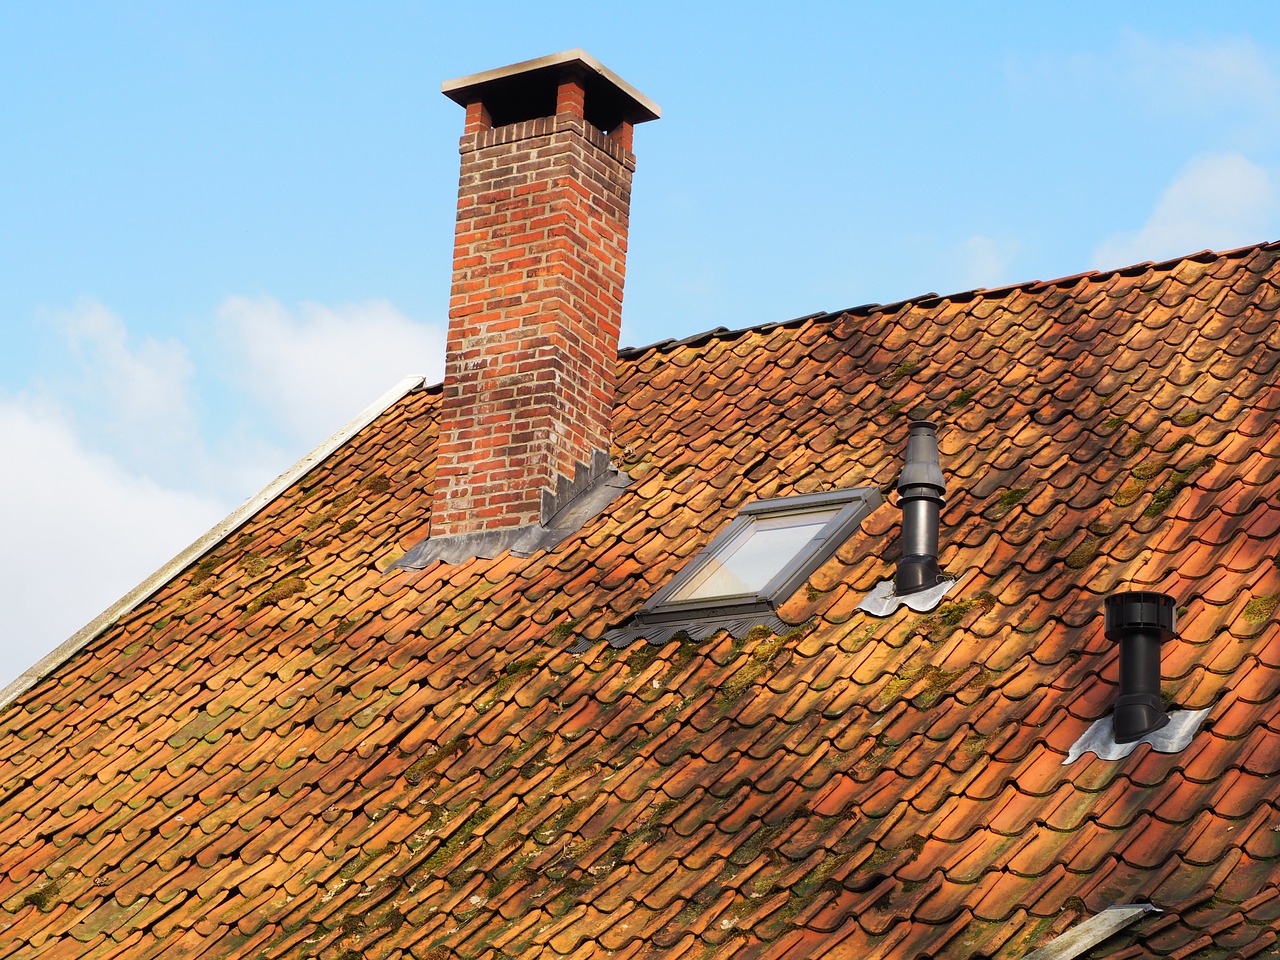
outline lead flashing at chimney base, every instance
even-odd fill
[[[632,126],[657,117],[657,107],[582,51],[571,51],[447,83],[443,91],[467,110],[463,137],[445,375],[440,412],[429,536],[433,540],[483,535],[495,542],[511,536],[500,531],[550,527],[576,498],[618,479],[609,459],[634,157],[631,151]]]

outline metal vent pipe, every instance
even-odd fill
[[[939,512],[944,502],[945,484],[940,463],[935,424],[930,421],[918,420],[910,423],[904,468],[898,484],[899,504],[903,512],[902,544],[903,552],[895,577],[895,593],[903,595],[927,589],[941,583],[942,577],[937,560],[938,550]]]
[[[1120,645],[1120,691],[1113,717],[1113,732],[1117,744],[1134,742],[1167,724],[1170,720],[1163,708],[1160,695],[1160,644],[1176,636],[1176,615],[1174,598],[1164,594],[1151,592],[1122,592],[1104,598],[1106,638]]]

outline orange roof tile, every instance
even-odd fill
[[[393,562],[423,536],[433,479],[437,389],[406,393],[156,590],[122,611],[0,713],[0,947],[7,956],[349,958],[753,957],[1021,957],[1112,904],[1149,900],[1160,906],[1089,956],[1240,957],[1275,954],[1280,933],[1280,546],[1280,425],[1280,247],[1264,245],[1121,270],[851,310],[621,352],[613,456],[634,482],[605,512],[550,552],[399,571]],[[601,642],[752,499],[896,481],[907,417],[935,418],[948,482],[940,563],[962,582],[934,613],[871,617],[856,605],[894,567],[900,514],[886,504],[779,610],[792,632],[613,648]],[[1164,649],[1162,690],[1173,705],[1210,711],[1187,750],[1063,764],[1071,745],[1116,698],[1116,647],[1103,638],[1102,597],[1121,588],[1167,591],[1181,607],[1181,636]]]

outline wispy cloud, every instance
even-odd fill
[[[1134,232],[1113,235],[1096,248],[1092,257],[1094,267],[1112,268],[1146,260],[1159,260],[1206,248],[1225,249],[1268,239],[1275,226],[1276,192],[1271,176],[1262,168],[1236,153],[1203,156],[1193,159],[1165,189],[1144,225]]]
[[[970,289],[978,287],[996,287],[1010,281],[1010,268],[1020,246],[1015,242],[983,235],[973,235],[951,248],[947,256],[957,280],[956,289]]]
[[[314,443],[331,433],[405,376],[416,373],[438,381],[443,374],[444,330],[439,326],[413,322],[385,300],[335,307],[305,303],[294,312],[271,298],[231,297],[219,309],[219,319],[229,335],[244,386],[260,400],[262,411],[303,441]]]
[[[1280,109],[1280,77],[1257,43],[1248,37],[1225,37],[1196,44],[1161,40],[1135,33],[1125,33],[1112,60],[1113,68],[1126,85],[1150,98],[1157,98],[1173,110],[1199,105],[1213,105],[1216,109],[1254,116],[1259,122],[1266,121]]]
[[[1041,97],[1048,91],[1058,91],[1085,102],[1105,96],[1110,103],[1122,103],[1145,114],[1183,116],[1210,106],[1212,112],[1197,114],[1188,134],[1199,134],[1205,126],[1230,125],[1269,126],[1280,111],[1280,71],[1274,53],[1246,36],[1226,36],[1192,43],[1159,39],[1132,31],[1123,31],[1111,48],[1084,52],[1011,58],[1008,65],[1009,78],[1014,87]]]
[[[204,449],[192,407],[191,385],[194,367],[180,341],[133,337],[122,319],[96,300],[82,299],[71,309],[52,315],[63,334],[72,367],[46,388],[58,397],[60,407],[73,413],[81,437],[92,438],[92,446],[130,465],[130,469],[165,484],[186,482]]]

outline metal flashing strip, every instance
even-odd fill
[[[144,602],[182,571],[207,553],[279,496],[314,467],[328,457],[402,398],[426,385],[425,377],[411,376],[404,379],[341,428],[282,473],[274,480],[93,620],[6,686],[0,690],[0,709],[6,707],[16,698],[69,659],[123,616]]]
[[[1074,743],[1062,765],[1071,764],[1087,753],[1093,753],[1102,760],[1115,761],[1125,758],[1141,744],[1146,743],[1160,753],[1177,753],[1187,747],[1211,708],[1199,710],[1175,710],[1168,713],[1169,723],[1133,742],[1119,744],[1115,739],[1113,729],[1113,717],[1109,714],[1094,722]]]
[[[1136,904],[1114,905],[1060,935],[1045,945],[1026,955],[1022,960],[1073,960],[1117,933],[1149,914],[1163,912],[1152,904]]]
[[[895,591],[895,581],[891,579],[880,582],[856,608],[867,612],[877,617],[885,617],[891,614],[901,605],[905,605],[915,612],[922,613],[931,611],[955,588],[966,578],[962,576],[954,580],[945,581],[930,588],[899,596]]]
[[[764,626],[779,636],[795,629],[795,625],[786,623],[770,610],[764,610],[755,614],[735,617],[692,617],[653,624],[636,623],[628,627],[616,628],[606,632],[604,638],[612,648],[622,648],[642,639],[651,644],[660,645],[670,641],[680,634],[686,634],[691,642],[701,642],[723,631],[736,638],[743,638],[753,629]],[[583,640],[567,650],[573,654],[585,653],[593,641]]]
[[[601,513],[629,486],[631,479],[627,473],[610,467],[558,511],[547,525],[536,524],[444,537],[428,538],[415,545],[393,565],[392,569],[421,570],[438,560],[452,565],[477,558],[494,559],[507,552],[519,557],[528,557],[539,551],[549,551],[580,529]]]

